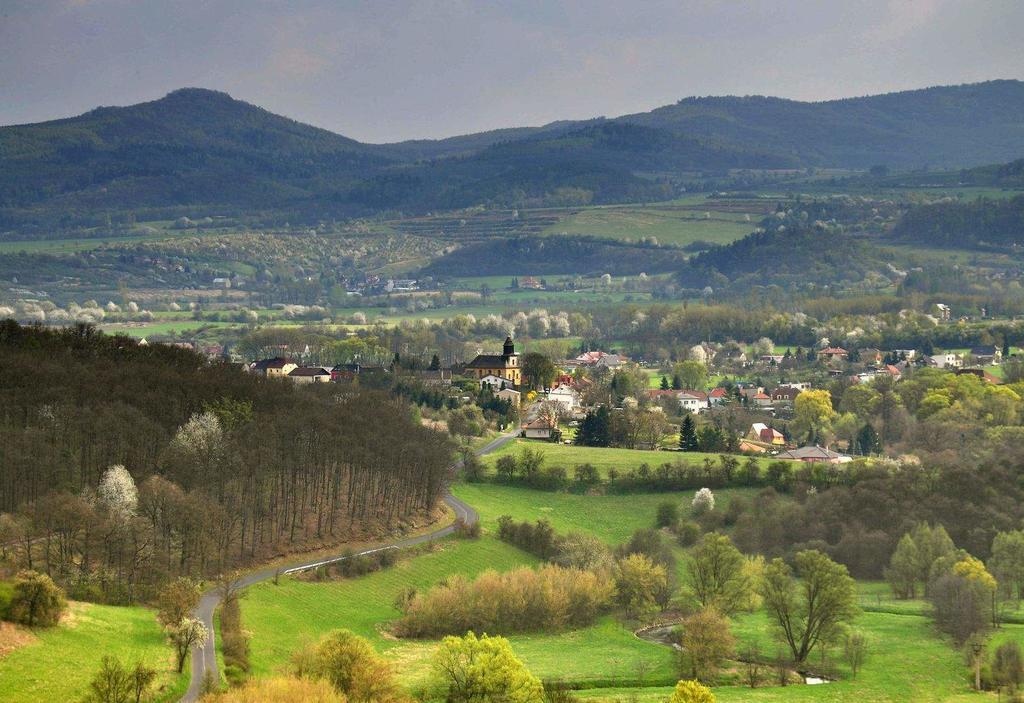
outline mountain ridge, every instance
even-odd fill
[[[0,129],[0,231],[35,226],[86,226],[102,211],[126,212],[147,208],[194,208],[215,211],[290,211],[303,218],[359,216],[388,210],[413,213],[478,205],[505,207],[638,201],[670,197],[693,172],[816,167],[866,168],[879,163],[903,170],[927,165],[960,168],[1005,161],[1024,154],[1024,81],[1000,80],[811,103],[763,96],[690,97],[645,113],[577,121],[556,121],[540,127],[510,128],[443,139],[369,144],[279,115],[226,94],[202,88],[180,88],[157,100],[121,107],[99,107],[78,116]]]

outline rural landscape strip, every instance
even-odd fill
[[[193,650],[191,677],[189,687],[181,699],[181,703],[194,703],[200,700],[204,679],[209,675],[215,679],[219,676],[216,652],[216,637],[214,621],[214,614],[222,598],[218,589],[212,589],[203,594],[194,616],[204,624],[210,635],[203,646]],[[399,540],[391,544],[325,560],[321,559],[300,563],[285,569],[267,568],[252,572],[238,579],[233,586],[240,589],[271,579],[276,575],[295,573],[324,565],[389,549],[402,549],[445,537],[453,533],[455,529],[454,523],[426,534]],[[460,520],[469,525],[475,524],[480,518],[476,510],[448,492],[444,498],[445,502],[455,513],[456,521]],[[496,438],[475,453],[482,456],[499,448],[514,438],[515,433],[509,433]]]

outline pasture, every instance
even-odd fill
[[[104,655],[111,654],[130,667],[140,660],[160,672],[153,688],[153,701],[176,701],[188,686],[188,668],[180,676],[174,669],[174,654],[156,620],[154,611],[140,607],[123,607],[71,602],[67,614],[55,628],[29,630],[2,625],[0,639],[19,637],[21,644],[4,655],[4,644],[0,640],[0,700],[10,703],[34,703],[40,701],[77,701],[86,690]]]

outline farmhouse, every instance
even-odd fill
[[[852,461],[852,457],[818,446],[807,446],[782,452],[776,456],[780,459],[795,460],[811,463],[826,463],[835,464],[846,463]]]
[[[299,366],[290,359],[282,357],[275,357],[254,362],[249,366],[249,370],[257,374],[267,377],[286,377]]]
[[[970,356],[979,364],[996,364],[1001,362],[1002,358],[1002,351],[994,345],[973,347],[970,351]]]
[[[489,355],[481,354],[474,358],[466,367],[467,373],[479,380],[489,376],[494,376],[505,380],[518,387],[521,383],[521,371],[519,355],[515,351],[514,343],[509,335],[504,342],[502,355]]]
[[[840,347],[828,347],[818,351],[818,358],[827,361],[839,360],[841,361],[846,359],[848,355],[848,351]]]
[[[524,437],[532,439],[551,439],[556,429],[556,428],[549,418],[540,417],[522,426]]]
[[[792,405],[796,398],[803,390],[789,385],[780,385],[772,391],[770,398],[773,403],[783,405]]]
[[[963,368],[963,360],[959,355],[950,353],[943,354],[936,354],[928,357],[928,365],[935,368]]]
[[[320,367],[297,367],[288,373],[288,378],[293,381],[301,384],[324,383],[330,382],[332,378],[331,372],[324,368]]]
[[[785,442],[784,436],[779,431],[769,427],[763,423],[753,423],[747,435],[749,439],[766,443],[778,446],[784,446]]]

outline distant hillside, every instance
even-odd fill
[[[997,200],[981,198],[968,202],[952,200],[916,207],[907,212],[893,230],[890,236],[897,241],[937,247],[991,249],[1018,249],[1024,242],[1024,194],[1014,198]]]
[[[656,273],[677,270],[685,262],[685,255],[679,250],[637,245],[614,240],[567,236],[524,236],[507,239],[469,244],[436,260],[422,270],[420,274],[444,277],[501,275],[517,275],[526,272],[536,275],[604,274],[621,275],[637,275],[641,273]]]
[[[740,147],[754,147],[792,157],[807,165],[864,168],[881,163],[900,170],[927,166],[945,168],[969,166],[1002,161],[1008,156],[1024,154],[1024,81],[1000,80],[975,84],[938,87],[873,96],[821,102],[801,102],[761,96],[688,98],[650,112],[620,117],[617,121],[654,127],[699,138],[716,138]]]
[[[808,284],[844,286],[861,282],[869,271],[879,271],[884,266],[875,250],[866,243],[833,229],[804,226],[800,227],[786,227],[753,233],[728,245],[720,246],[697,255],[678,271],[678,279],[682,285],[693,288],[709,286],[716,290],[725,287],[736,289],[760,286],[802,287]]]
[[[399,210],[408,214],[471,206],[521,207],[653,200],[676,194],[680,182],[701,171],[832,166],[860,168],[879,163],[901,169],[927,165],[962,168],[1024,153],[1024,82],[995,81],[973,85],[937,88],[831,102],[807,103],[763,97],[690,98],[649,112],[612,119],[556,122],[537,128],[513,128],[445,139],[372,146],[282,117],[218,92],[185,88],[152,102],[126,107],[99,108],[77,117],[36,124],[0,128],[0,229],[33,234],[100,225],[108,219],[156,209],[168,216],[280,212],[304,221]]]

